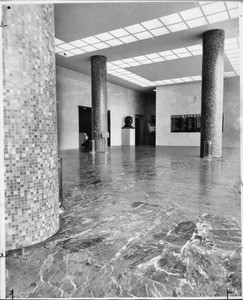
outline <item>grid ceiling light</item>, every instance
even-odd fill
[[[239,17],[238,2],[232,1],[225,2],[219,1],[217,2],[213,1],[198,1],[199,6],[197,7],[161,17],[156,19],[148,20],[144,22],[135,24],[107,32],[102,33],[66,43],[59,39],[55,38],[56,53],[63,55],[61,50],[70,50],[76,48],[81,49],[84,53],[121,45],[155,37],[193,28],[209,24]],[[178,57],[182,58],[184,57],[191,56],[191,54],[186,52],[184,53],[178,53]],[[197,55],[201,53],[194,52],[192,54]],[[80,51],[75,51],[72,53],[80,53]],[[88,44],[90,47],[87,48]]]

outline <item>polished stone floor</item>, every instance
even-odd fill
[[[7,296],[13,288],[15,298],[57,298],[98,297],[102,298],[141,297],[164,298],[173,297],[212,297],[221,296],[226,299],[228,288],[231,292],[229,299],[241,295],[241,265],[240,252],[241,248],[240,213],[240,149],[224,149],[222,158],[208,160],[199,158],[199,148],[139,146],[141,147],[112,147],[107,154],[91,154],[74,150],[64,151],[59,154],[63,159],[63,188],[65,212],[61,214],[61,224],[59,232],[48,240],[37,245],[9,252],[7,256]]]

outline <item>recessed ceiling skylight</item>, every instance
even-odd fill
[[[150,29],[154,29],[160,27],[164,26],[163,25],[159,20],[160,19],[152,19],[154,20],[150,20],[145,22],[140,23],[147,29],[150,30]]]
[[[187,21],[186,24],[191,28],[193,28],[205,25],[208,23],[205,17],[203,17],[196,19]]]
[[[110,31],[110,33],[114,36],[120,38],[118,37],[122,37],[130,34],[129,33],[129,32],[122,28],[119,29]]]
[[[111,40],[105,42],[111,46],[115,46],[123,44],[123,42],[117,39],[115,39]]]
[[[133,42],[138,41],[138,39],[131,35],[127,36],[121,37],[119,38],[122,42],[126,43],[130,43]]]
[[[230,17],[231,19],[236,18],[240,17],[239,16],[239,9],[237,8],[238,9],[234,9],[229,11]]]
[[[211,23],[215,23],[227,20],[229,19],[227,12],[225,12],[227,11],[223,12],[207,16],[208,21]]]
[[[147,39],[153,37],[153,35],[147,31],[143,32],[135,34],[134,35],[140,40]]]
[[[87,43],[84,42],[80,40],[76,40],[69,43],[75,47],[80,47],[87,46]]]
[[[170,31],[174,32],[181,31],[189,28],[187,27],[186,23],[182,22],[180,23],[179,23],[172,25],[167,26]]]
[[[95,51],[98,49],[90,45],[88,46],[86,46],[81,49],[82,50],[86,51],[84,52],[90,52]]]
[[[55,47],[55,53],[58,53],[63,52],[63,49],[58,47]]]
[[[80,49],[75,48],[75,49],[69,51],[72,53],[76,55],[82,54],[86,52]]]
[[[65,42],[59,39],[55,38],[55,45],[57,45],[65,43]]]
[[[239,6],[239,4],[236,0],[235,2],[233,1],[231,2],[225,2],[226,5],[229,10],[234,8],[238,8]]]
[[[167,60],[171,60],[178,59],[178,56],[174,55],[168,55],[170,56],[165,56],[163,57]]]
[[[203,14],[201,10],[201,8],[197,7],[198,8],[194,8],[190,9],[180,12],[180,14],[184,20],[189,20],[201,17],[203,16]]]
[[[76,48],[75,47],[67,43],[63,44],[62,44],[57,47],[59,47],[65,50],[68,50]]]
[[[100,40],[93,36],[89,36],[91,37],[83,38],[82,41],[88,44],[94,44],[100,42]]]
[[[105,32],[106,33],[100,33],[102,34],[95,35],[95,37],[102,41],[106,41],[114,38],[114,36],[109,33]]]
[[[157,53],[153,53],[151,54],[147,54],[146,57],[150,59],[154,58],[158,58],[161,56]]]
[[[175,53],[175,54],[188,52],[186,48],[178,48],[176,49],[171,50]]]
[[[199,1],[200,6],[169,15],[162,16],[158,18],[135,24],[122,28],[117,29],[80,39],[72,41],[68,43],[56,38],[54,43],[59,46],[56,50],[56,53],[61,53],[60,48],[64,45],[63,51],[64,50],[80,48],[85,52],[89,52],[97,50],[121,45],[134,42],[145,39],[159,36],[192,28],[226,20],[239,17],[238,4],[236,1],[230,1],[226,2],[218,1]],[[190,54],[184,53],[178,53],[180,58],[190,56]],[[75,51],[72,53],[80,53],[80,51]],[[200,53],[194,52],[194,56]],[[93,46],[93,48],[88,46],[88,45]],[[204,13],[206,15],[205,19]]]
[[[188,52],[186,53],[180,53],[176,55],[180,58],[183,58],[192,56],[192,54]]]
[[[165,25],[169,25],[181,22],[182,21],[183,21],[179,14],[177,13],[175,13],[173,14],[161,17],[160,19],[163,23]]]
[[[155,29],[149,31],[155,36],[159,36],[164,35],[170,33],[170,31],[165,27],[162,27]]]
[[[136,25],[132,25],[124,28],[127,30],[127,31],[133,34],[141,32],[146,30],[144,27],[139,24],[134,24]]]
[[[226,8],[224,4],[225,3],[221,1],[217,1],[219,2],[215,2],[207,5],[202,6],[202,9],[205,15],[208,15],[224,11],[226,10]]]
[[[103,49],[108,48],[111,46],[109,45],[104,42],[102,42],[92,45],[98,49]]]

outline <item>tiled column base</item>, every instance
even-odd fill
[[[57,125],[55,79],[54,12],[54,5],[12,5],[12,9],[7,11],[6,18],[6,26],[3,31],[3,50],[4,108],[4,129],[5,141],[4,145],[5,173],[6,223],[6,250],[14,249],[34,244],[43,241],[55,233],[59,227],[58,173]]]

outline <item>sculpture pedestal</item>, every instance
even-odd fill
[[[122,128],[122,146],[135,146],[135,129],[133,128]]]

